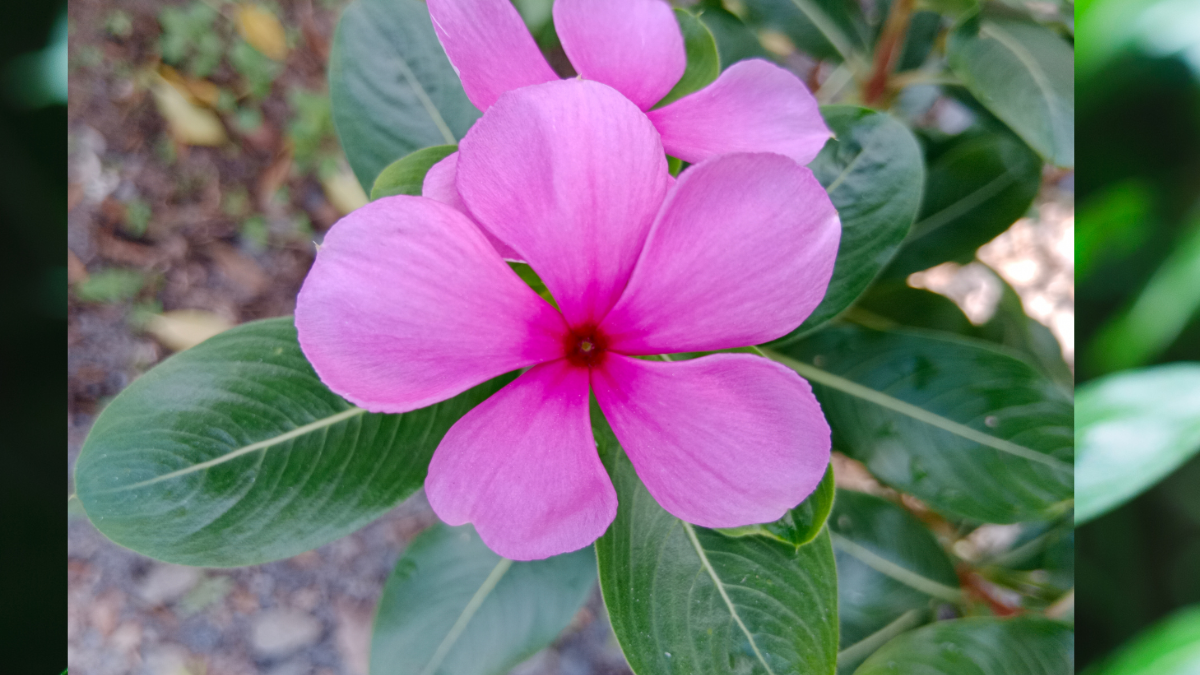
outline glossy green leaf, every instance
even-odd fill
[[[328,71],[335,127],[348,160],[363,188],[369,191],[379,173],[394,160],[422,148],[442,144],[456,144],[480,113],[467,98],[457,76],[435,35],[425,2],[418,0],[356,0],[344,9],[334,35]]]
[[[854,52],[863,49],[866,24],[858,3],[841,0],[744,0],[748,22],[756,26],[776,30],[788,36],[797,48],[818,59],[852,60]]]
[[[1180,363],[1118,374],[1089,382],[1078,389],[1076,403],[1076,435],[1080,456],[1076,477],[1076,524],[1082,524],[1119,506],[1153,486],[1200,451],[1200,363]]]
[[[917,213],[924,176],[923,162],[918,144],[910,131],[889,115],[854,106],[826,106],[821,113],[836,137],[828,142],[809,167],[827,191],[841,218],[842,232],[834,271],[824,300],[791,336],[807,333],[831,319],[853,303],[897,252]]]
[[[674,673],[691,675],[803,673],[807,675],[833,675],[837,648],[836,569],[827,530],[799,549],[764,537],[733,538],[679,521],[660,507],[645,488],[600,414],[594,410],[593,423],[601,453],[617,490],[619,506],[615,522],[596,543],[601,587],[615,635],[633,671],[639,675]]]
[[[886,330],[902,326],[928,329],[968,336],[977,336],[978,330],[969,320],[958,305],[948,297],[925,289],[908,286],[903,279],[881,279],[873,283],[848,311],[846,317],[869,327]]]
[[[1037,24],[1001,19],[969,20],[951,35],[947,47],[947,60],[950,67],[976,98],[1048,162],[1065,168],[1074,166],[1074,54],[1070,45],[1054,32]]]
[[[470,525],[453,528],[438,523],[413,540],[397,563],[384,588],[375,619],[371,647],[371,673],[391,675],[502,675],[553,641],[563,631],[591,594],[596,578],[595,554],[591,547],[543,560],[520,562],[501,558],[485,545]]]
[[[421,196],[424,178],[432,166],[451,154],[457,151],[457,145],[440,145],[421,149],[409,154],[387,166],[376,178],[370,194],[372,200],[387,196],[400,195]]]
[[[1178,613],[1135,638],[1102,666],[1087,670],[1085,675],[1194,675],[1200,671],[1200,607],[1194,607]]]
[[[938,603],[959,600],[959,583],[950,559],[929,530],[911,514],[887,500],[863,493],[840,490],[830,522],[837,562],[841,653],[839,657],[839,673],[849,673],[872,653],[896,635],[929,621]]]
[[[856,671],[855,675],[1009,675],[1072,675],[1074,671],[1074,638],[1071,626],[1039,617],[1022,617],[1011,619],[981,617],[939,622],[896,638],[877,652]]]
[[[939,511],[985,522],[1012,523],[1055,515],[1067,507],[1073,490],[1073,408],[1070,396],[1025,361],[987,343],[913,331],[874,331],[848,326],[825,328],[811,337],[778,347],[769,354],[810,381],[832,429],[835,448],[865,463],[878,479],[902,491],[915,495]]]
[[[833,506],[835,494],[835,487],[833,470],[831,465],[813,493],[779,520],[769,523],[752,525],[735,528],[725,528],[716,530],[729,537],[761,536],[796,547],[804,546],[818,536],[825,525]]]
[[[897,278],[950,261],[966,263],[974,259],[976,250],[1006,230],[1029,209],[1041,186],[1042,161],[1023,143],[1006,132],[980,134],[969,134],[951,144],[929,166],[920,214],[886,274]]]
[[[168,359],[132,383],[103,410],[84,443],[75,470],[76,494],[94,525],[112,541],[151,557],[179,564],[215,567],[249,565],[289,557],[335,540],[367,524],[422,486],[432,453],[450,425],[511,378],[499,378],[442,403],[402,415],[369,414],[332,393],[320,382],[299,347],[291,317],[243,324]]]
[[[716,79],[720,73],[721,67],[716,44],[713,34],[697,17],[687,10],[676,8],[674,12],[682,32],[687,56],[687,66],[681,78],[655,107],[661,107],[699,90],[705,87]]]
[[[761,44],[756,34],[735,15],[726,10],[720,0],[701,0],[694,8],[700,19],[713,35],[716,44],[722,71],[738,61],[754,58],[770,59],[770,55]]]
[[[1074,390],[1074,374],[1064,359],[1061,345],[1049,328],[1026,314],[1022,300],[1013,288],[1000,275],[992,272],[1001,289],[1001,295],[992,318],[978,329],[979,337],[1003,345],[1021,353],[1053,381],[1066,391]]]

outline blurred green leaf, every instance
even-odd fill
[[[1076,477],[1076,524],[1080,525],[1121,505],[1155,484],[1200,451],[1200,364],[1174,364],[1135,372],[1123,373],[1092,381],[1080,387],[1076,397],[1076,436],[1080,454]]]
[[[1133,642],[1122,647],[1118,653],[1103,665],[1085,671],[1086,675],[1194,675],[1200,671],[1200,607],[1195,607],[1178,613],[1138,636]]]
[[[1176,340],[1200,309],[1200,216],[1194,216],[1193,221],[1166,259],[1154,273],[1129,309],[1112,318],[1099,330],[1086,355],[1091,366],[1101,372],[1110,372],[1145,365],[1166,351]]]
[[[421,196],[424,178],[432,166],[451,154],[457,151],[457,145],[440,145],[421,149],[393,162],[380,172],[371,189],[370,196],[372,200],[387,196],[400,195]]]
[[[1045,160],[1058,166],[1070,167],[1074,166],[1074,80],[1072,47],[1053,31],[1036,24],[1000,19],[970,20],[952,34],[947,45],[947,61],[950,67],[984,106],[1004,122]]]
[[[687,56],[687,67],[681,78],[674,86],[654,107],[661,107],[703,88],[715,80],[722,70],[714,37],[706,25],[688,10],[676,8],[674,12],[682,32]]]
[[[1032,364],[1036,366],[1053,381],[1066,391],[1074,390],[1074,375],[1064,358],[1061,345],[1050,329],[1026,313],[1021,298],[1002,276],[988,268],[1001,287],[1001,295],[992,318],[978,329],[978,334],[984,339],[1006,346],[1027,356]]]
[[[1072,675],[1074,668],[1073,632],[1070,626],[1038,617],[1006,619],[983,617],[940,622],[896,638],[877,652],[856,671],[855,675],[1046,675]]]
[[[619,503],[616,519],[596,544],[601,586],[615,635],[633,672],[642,675],[665,673],[834,673],[837,645],[837,584],[833,550],[826,530],[807,545],[798,548],[763,537],[732,538],[681,521],[663,510],[645,488],[598,409],[593,405],[593,425],[599,449],[616,487]]]
[[[890,277],[900,277],[950,261],[966,263],[974,259],[976,250],[1006,230],[1029,209],[1041,186],[1042,161],[1023,143],[1006,132],[967,134],[951,143],[929,166],[920,213],[901,249],[885,273]]]
[[[735,15],[726,10],[720,0],[703,0],[694,7],[700,19],[713,35],[716,44],[722,70],[739,61],[752,58],[771,58],[769,53],[763,48],[756,34]]]
[[[249,565],[289,557],[340,538],[376,518],[422,486],[433,451],[450,425],[511,378],[501,377],[434,406],[400,415],[372,414],[351,405],[324,387],[301,352],[291,316],[241,325],[167,359],[128,386],[100,414],[85,441],[75,468],[76,494],[97,529],[115,542],[153,558],[180,564],[216,567]]]
[[[368,191],[381,171],[394,160],[422,148],[440,144],[455,144],[480,114],[467,97],[434,32],[426,5],[419,0],[356,0],[345,8],[334,35],[328,71],[335,124],[341,144],[360,184]]]
[[[830,524],[837,561],[841,652],[839,656],[839,673],[850,673],[872,653],[900,631],[909,630],[932,619],[936,603],[952,601],[959,596],[959,583],[950,559],[929,530],[913,516],[891,502],[868,494],[839,490]]]
[[[924,170],[919,147],[912,133],[888,114],[854,106],[825,106],[821,113],[836,137],[828,142],[809,167],[827,191],[841,218],[842,231],[834,272],[824,299],[792,336],[805,334],[836,316],[859,296],[898,250],[917,212],[924,178]]]
[[[750,525],[736,528],[716,529],[720,533],[730,537],[763,536],[798,548],[812,541],[824,527],[833,506],[835,494],[835,487],[833,470],[831,465],[814,491],[803,502],[792,509],[782,518],[770,523]]]
[[[131,299],[137,295],[145,285],[146,280],[144,274],[138,270],[117,268],[110,268],[91,273],[88,278],[75,286],[75,296],[80,300],[85,302],[106,303],[114,303]]]
[[[1099,192],[1080,203],[1076,215],[1076,239],[1075,243],[1076,277],[1082,281],[1087,279],[1097,266],[1105,262],[1119,260],[1130,255],[1142,245],[1149,233],[1147,223],[1152,217],[1154,198],[1151,188],[1141,179],[1132,179],[1107,186]]]
[[[802,340],[771,348],[770,357],[790,367],[809,380],[833,431],[833,447],[863,462],[880,481],[918,497],[938,511],[986,522],[1013,523],[1057,514],[1067,507],[1073,491],[1072,399],[1028,363],[986,343],[912,331],[875,332],[848,326],[833,326]]]
[[[492,552],[469,525],[453,528],[437,523],[410,542],[385,585],[374,622],[371,646],[371,672],[393,675],[428,675],[439,673],[462,675],[501,675],[555,640],[581,608],[594,588],[596,576],[595,554],[591,547],[543,560],[520,562],[504,559]]]
[[[798,48],[817,59],[853,60],[855,52],[863,49],[866,25],[859,3],[840,0],[744,0],[748,22],[760,28],[768,28],[785,33]]]

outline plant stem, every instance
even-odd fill
[[[863,95],[864,102],[869,106],[876,106],[885,96],[888,91],[888,80],[903,45],[915,5],[915,0],[893,0],[889,14],[875,49],[872,73],[864,88]]]

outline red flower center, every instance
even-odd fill
[[[584,367],[591,367],[599,365],[602,360],[607,349],[607,338],[594,326],[584,326],[572,330],[564,339],[565,358],[574,365]]]

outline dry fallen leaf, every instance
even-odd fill
[[[156,73],[150,73],[150,86],[159,111],[167,123],[171,133],[175,140],[184,145],[207,146],[223,145],[227,140],[225,130],[218,116],[211,110],[193,104],[184,92]]]
[[[236,14],[236,23],[239,34],[252,46],[264,55],[276,61],[282,61],[286,58],[288,50],[284,29],[274,14],[259,5],[245,3],[238,6]]]
[[[331,171],[321,176],[321,183],[328,200],[341,215],[345,215],[367,204],[369,200],[365,192],[353,174],[347,166],[342,166],[336,171]]]
[[[174,310],[151,317],[145,325],[145,330],[153,336],[162,344],[173,351],[182,351],[198,344],[232,327],[233,323],[214,313],[201,310]]]
[[[173,68],[161,63],[156,70],[166,81],[187,97],[194,104],[215,108],[219,102],[221,91],[219,86],[205,79],[190,78],[183,75]]]

